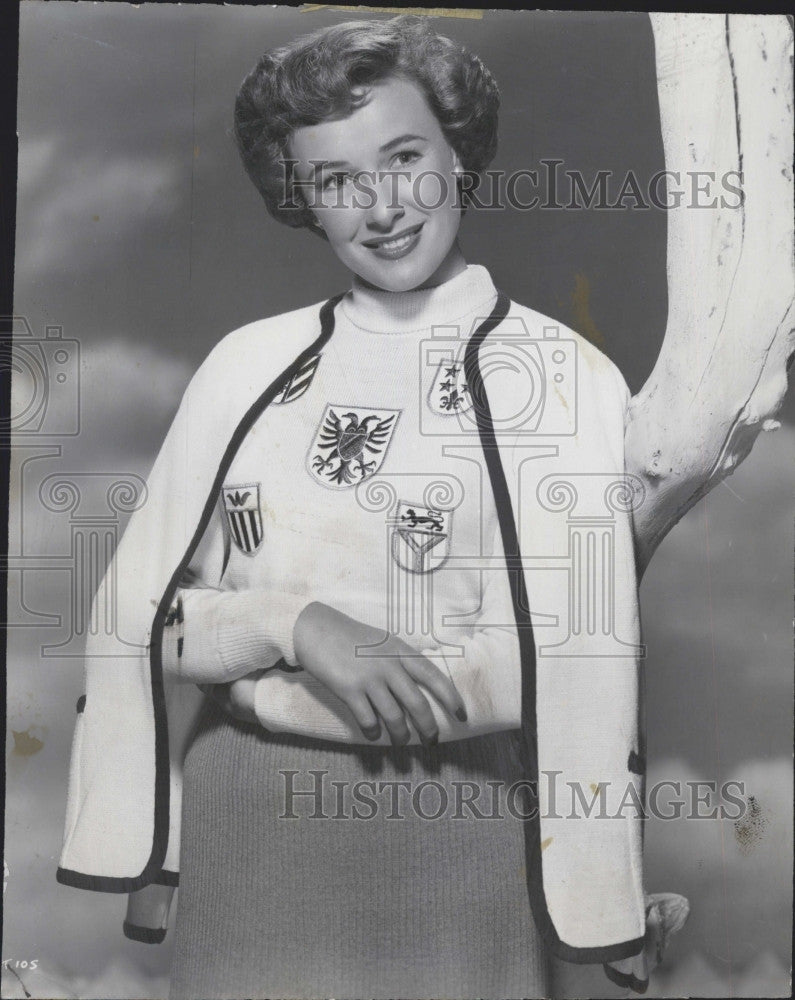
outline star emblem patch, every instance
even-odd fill
[[[443,360],[439,365],[434,377],[428,399],[429,407],[433,412],[441,415],[459,413],[466,411],[472,406],[471,394],[466,381],[463,363],[453,360]]]

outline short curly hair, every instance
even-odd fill
[[[476,179],[496,154],[499,101],[499,89],[492,75],[477,56],[433,30],[424,18],[414,15],[402,15],[386,21],[352,21],[321,29],[264,54],[239,88],[234,110],[234,135],[246,171],[263,198],[269,213],[278,221],[296,228],[313,226],[313,215],[294,187],[287,147],[291,133],[297,128],[347,116],[366,101],[369,87],[393,75],[408,78],[420,86],[448,142],[458,155],[464,170]]]

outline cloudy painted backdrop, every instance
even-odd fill
[[[20,151],[15,310],[28,320],[34,339],[55,325],[80,349],[80,434],[20,437],[17,459],[27,461],[12,500],[11,636],[9,645],[5,921],[2,951],[33,996],[166,997],[170,947],[131,943],[121,935],[124,898],[82,892],[56,884],[74,704],[82,689],[81,661],[71,653],[70,534],[75,511],[47,509],[39,485],[54,473],[146,473],[192,372],[223,333],[250,320],[320,300],[346,287],[346,275],[317,238],[278,227],[266,214],[238,161],[229,133],[235,88],[261,51],[310,28],[348,19],[351,13],[294,9],[26,2],[22,6],[19,106]],[[729,821],[649,822],[646,839],[648,889],[683,892],[692,902],[692,917],[652,983],[649,996],[756,996],[789,994],[791,881],[791,623],[795,409],[790,393],[780,431],[763,437],[741,469],[691,512],[662,545],[640,592],[648,657],[649,779],[743,781],[758,805],[755,826],[741,838]],[[598,169],[649,177],[663,167],[650,28],[646,16],[487,12],[481,19],[441,17],[436,25],[480,53],[502,86],[501,144],[495,167],[511,171],[553,157],[593,178]],[[511,297],[573,326],[611,356],[636,392],[651,369],[665,328],[665,214],[639,211],[469,212],[462,237],[468,259],[484,263]],[[567,970],[560,989],[573,995],[620,996],[596,968]],[[21,983],[7,971],[2,995],[23,996]],[[53,408],[76,405],[61,386],[48,402]],[[30,390],[21,373],[17,402]]]

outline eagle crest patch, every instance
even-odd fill
[[[417,504],[400,500],[391,522],[393,529],[391,539],[392,557],[401,568],[416,574],[430,573],[439,568],[448,557],[452,511],[427,508]]]
[[[400,411],[344,406],[330,404],[326,407],[308,454],[307,467],[313,478],[324,486],[334,489],[344,489],[354,486],[375,474],[382,464],[395,427]]]
[[[224,486],[223,493],[225,511],[232,538],[239,549],[246,554],[254,554],[263,542],[263,527],[260,503],[260,483],[250,484]]]

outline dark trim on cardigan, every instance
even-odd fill
[[[142,927],[131,923],[125,919],[123,926],[123,932],[126,937],[132,940],[147,944],[158,944],[162,943],[166,935],[166,928],[156,928]]]
[[[527,889],[536,923],[549,948],[560,958],[569,962],[586,964],[618,960],[637,954],[643,947],[644,937],[605,946],[579,947],[568,945],[560,939],[548,911],[543,886],[540,838],[540,821],[537,795],[538,768],[536,716],[536,650],[516,524],[488,401],[479,365],[479,350],[484,338],[507,316],[511,303],[507,295],[500,291],[492,313],[475,331],[467,344],[464,363],[466,379],[473,400],[479,434],[497,511],[519,640],[522,675],[522,743],[530,782],[535,783],[536,795],[531,797],[532,817],[524,822]]]
[[[153,881],[154,883],[171,887],[178,888],[179,884],[179,872],[172,871],[167,869],[161,869],[161,870]]]
[[[157,880],[166,854],[169,830],[170,766],[165,695],[163,684],[161,646],[163,630],[174,594],[211,518],[225,476],[248,431],[284,385],[310,357],[321,349],[333,334],[335,323],[334,309],[345,293],[340,293],[327,301],[320,309],[321,333],[265,390],[252,405],[238,424],[223,455],[197,527],[187,550],[172,575],[155,614],[151,631],[150,654],[150,675],[155,727],[155,792],[153,844],[149,860],[139,877],[96,876],[58,867],[56,875],[58,882],[78,888],[104,892],[125,893],[136,891]]]
[[[645,758],[638,754],[636,751],[632,750],[629,755],[627,767],[629,771],[641,777],[645,777],[646,769],[646,763]]]
[[[625,974],[620,972],[607,964],[603,964],[603,968],[607,978],[620,987],[630,989],[637,993],[642,994],[646,992],[649,984],[649,980],[639,980],[632,974]]]

